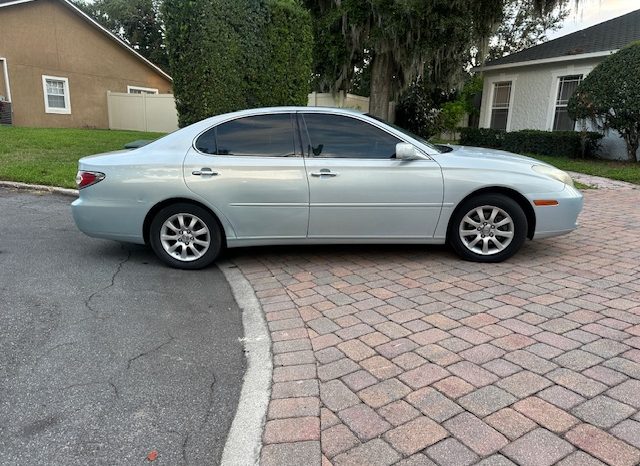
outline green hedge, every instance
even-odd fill
[[[460,144],[465,145],[490,148],[503,149],[504,145],[504,139],[506,132],[502,130],[498,130],[485,128],[460,128]]]
[[[310,14],[298,0],[163,0],[162,10],[166,31],[167,48],[180,126],[184,126],[214,115],[247,108],[280,105],[306,105],[311,75],[313,38]]]
[[[310,13],[295,0],[266,0],[267,20],[261,35],[262,56],[258,63],[258,74],[251,78],[250,89],[247,105],[251,107],[261,107],[287,105],[307,105],[311,78],[313,47],[313,37]]]
[[[566,156],[574,158],[581,157],[594,157],[597,152],[602,134],[595,132],[556,131],[525,130],[510,132],[502,130],[483,128],[461,128],[460,144],[465,145],[499,149],[519,154],[530,153],[553,156]]]

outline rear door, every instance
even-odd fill
[[[355,116],[306,112],[300,112],[299,116],[303,130],[307,175],[310,189],[309,238],[362,239],[423,239],[433,237],[442,206],[443,192],[443,181],[440,166],[431,159],[405,161],[395,159],[395,145],[402,141],[390,133]]]
[[[304,161],[299,151],[298,132],[294,131],[295,113],[280,113],[248,116],[222,123],[200,135],[186,156],[184,164],[184,179],[190,190],[205,198],[227,217],[239,239],[305,238],[307,233],[309,196]]]

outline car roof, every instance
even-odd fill
[[[281,106],[279,107],[267,107],[246,109],[228,113],[216,115],[202,120],[188,127],[188,128],[199,129],[211,126],[226,120],[230,120],[245,116],[294,112],[321,113],[326,113],[340,115],[362,116],[366,113],[359,110],[347,108],[325,107],[299,106]]]

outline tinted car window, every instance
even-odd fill
[[[201,135],[196,141],[195,145],[198,150],[206,154],[217,154],[217,150],[215,132],[216,134],[216,128],[212,128]]]
[[[215,129],[215,136],[218,155],[263,156],[287,156],[294,155],[294,134],[291,114],[275,114],[273,115],[261,115],[242,118],[218,125]]]
[[[370,124],[360,120],[346,116],[308,113],[304,117],[310,141],[308,155],[312,157],[357,158],[389,159],[395,157],[395,147],[401,140]]]

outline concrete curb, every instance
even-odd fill
[[[575,180],[582,183],[590,186],[595,189],[634,190],[640,189],[640,186],[632,183],[601,177],[568,171],[567,173]]]
[[[0,181],[0,187],[7,187],[16,189],[46,192],[76,197],[78,196],[78,190],[58,187],[42,185],[37,185],[17,182],[5,181]]]
[[[231,287],[235,299],[242,311],[245,353],[247,360],[247,366],[237,410],[224,447],[221,464],[230,466],[259,464],[263,428],[270,398],[272,373],[272,359],[270,334],[259,302],[250,284],[235,265],[225,261],[217,264]]]

